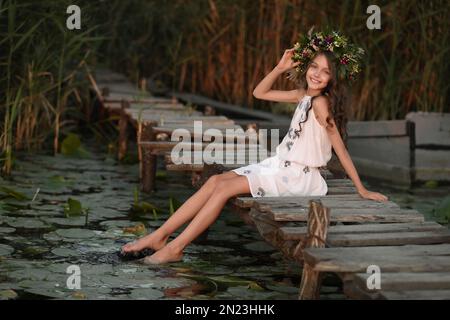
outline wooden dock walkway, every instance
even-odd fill
[[[237,197],[231,200],[231,204],[246,222],[255,225],[263,239],[283,253],[285,257],[297,261],[302,268],[302,279],[299,295],[299,299],[315,299],[319,297],[321,279],[324,273],[335,273],[342,279],[344,294],[350,299],[450,299],[450,229],[435,222],[426,221],[421,213],[412,209],[403,209],[393,202],[377,202],[361,198],[349,179],[335,179],[331,178],[326,179],[330,190],[326,196],[293,197],[269,197],[265,198]],[[379,270],[380,287],[369,285],[375,276],[369,271],[373,266]]]
[[[130,128],[134,130],[138,147],[138,153],[140,165],[140,178],[142,191],[149,192],[154,190],[158,156],[165,156],[166,169],[176,171],[191,172],[193,182],[198,181],[205,167],[203,163],[181,164],[175,164],[171,158],[171,151],[176,145],[180,146],[178,141],[171,141],[172,134],[176,131],[186,133],[191,141],[183,141],[185,151],[191,152],[193,157],[198,157],[208,144],[203,141],[213,141],[218,144],[217,136],[220,132],[222,139],[222,145],[224,156],[221,162],[226,163],[231,160],[229,156],[231,148],[237,148],[233,156],[245,161],[233,162],[239,166],[249,164],[253,158],[257,162],[262,161],[265,157],[248,145],[249,141],[258,149],[258,139],[257,130],[248,131],[231,119],[222,115],[206,114],[180,103],[176,97],[154,97],[132,85],[124,76],[107,69],[97,69],[94,75],[89,74],[89,78],[101,106],[102,111],[118,117],[119,137],[118,157],[121,161],[126,155],[128,147],[128,132]],[[256,114],[260,117],[267,116],[264,112],[248,111],[252,114]],[[201,129],[197,122],[201,122]]]

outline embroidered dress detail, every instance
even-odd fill
[[[311,104],[311,96],[305,95],[296,107],[288,132],[276,149],[274,155],[258,163],[248,165],[232,170],[237,174],[246,176],[253,197],[290,196],[327,195],[328,188],[325,180],[320,173],[319,168],[325,166],[331,158],[331,143],[325,128],[317,120]]]

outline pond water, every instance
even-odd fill
[[[89,158],[79,158],[38,154],[20,154],[11,180],[0,180],[0,256],[0,299],[16,298],[21,299],[245,299],[297,299],[301,271],[297,264],[284,259],[281,254],[262,241],[256,230],[244,224],[240,218],[227,207],[212,227],[206,240],[192,244],[185,249],[184,261],[160,266],[148,266],[136,261],[121,261],[117,255],[122,245],[138,237],[138,232],[128,229],[143,223],[148,233],[166,221],[169,214],[170,198],[183,202],[193,193],[189,176],[171,172],[159,171],[157,182],[158,190],[150,195],[137,194],[135,190],[138,185],[138,165],[122,165],[104,153],[91,152]],[[450,192],[450,187],[424,188],[404,191],[364,182],[368,187],[384,193],[404,207],[414,208],[424,213],[428,219],[433,219],[433,208]],[[339,281],[334,275],[327,275],[321,290],[321,299],[344,299]],[[68,289],[67,284],[69,276],[68,267],[72,265],[78,266],[81,273],[81,289]],[[130,211],[137,195],[139,203],[144,201],[157,207],[159,211],[140,214]],[[69,198],[76,201],[66,210]],[[79,209],[88,214],[76,214]],[[27,195],[27,199],[20,200],[21,195]]]

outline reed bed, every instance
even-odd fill
[[[179,0],[77,1],[82,10],[82,30],[70,31],[65,28],[66,8],[72,1],[67,0],[55,1],[8,0],[0,2],[0,117],[4,119],[0,129],[2,173],[10,172],[13,151],[21,149],[33,150],[49,145],[58,153],[60,135],[80,120],[89,121],[89,98],[88,85],[83,76],[84,67],[100,63],[127,74],[137,85],[144,79],[164,82],[170,89],[202,94],[223,101],[271,111],[274,103],[253,99],[252,94],[253,88],[275,65],[284,51],[296,42],[298,34],[305,32],[313,25],[317,28],[328,25],[338,29],[364,48],[367,53],[360,80],[351,88],[350,119],[363,120],[401,119],[410,111],[449,112],[449,76],[450,72],[449,39],[450,3],[445,0],[422,1],[416,0],[379,1],[355,0],[330,1],[284,0],[257,0],[253,1],[219,0],[185,1]],[[367,6],[377,4],[381,9],[381,30],[370,30],[366,28]],[[293,89],[293,84],[281,77],[275,84],[276,89]]]

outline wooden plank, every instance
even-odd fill
[[[347,186],[354,187],[354,183],[349,179],[330,179],[326,181],[326,182],[328,186],[333,186],[337,185],[342,186]]]
[[[125,82],[120,82],[122,83],[111,83],[105,84],[101,83],[97,84],[101,91],[107,90],[109,92],[108,97],[114,93],[117,94],[126,94],[139,95],[143,94],[148,95],[148,93],[144,92],[143,92],[136,87],[129,83]]]
[[[128,80],[125,75],[113,71],[107,68],[97,67],[94,71],[95,76],[99,82],[100,81],[104,82],[107,81],[118,81],[123,82]]]
[[[163,149],[170,150],[178,144],[181,149],[181,147],[185,150],[203,149],[211,144],[208,142],[194,142],[188,141],[190,142],[176,141],[144,141],[139,144],[143,147],[155,149]],[[235,144],[230,144],[224,143],[222,146],[225,151],[230,149],[235,150],[232,148],[239,149],[243,148],[245,150],[250,149],[248,144],[239,145]]]
[[[169,124],[164,124],[164,126],[160,126],[154,127],[154,130],[160,132],[171,132],[175,130],[182,129],[189,130],[187,131],[192,132],[200,130],[200,127],[194,126],[194,124],[182,125],[182,126],[175,124],[167,123]],[[203,122],[201,127],[202,131],[204,131],[210,129],[216,129],[222,131],[228,129],[234,130],[238,130],[236,133],[240,135],[245,132],[240,126],[233,124],[217,124],[212,126],[208,124],[203,124]],[[242,130],[242,133],[239,133],[240,130]]]
[[[410,112],[404,118],[415,123],[415,133],[416,147],[420,147],[443,146],[450,147],[450,113],[426,112]]]
[[[358,194],[348,194],[350,195],[342,194],[331,194],[333,195],[317,196],[309,196],[297,197],[287,196],[280,199],[280,197],[267,197],[259,198],[240,196],[234,200],[234,204],[242,208],[250,208],[256,203],[265,203],[270,204],[276,202],[282,201],[286,203],[297,203],[299,200],[299,198],[304,199],[304,201],[307,201],[315,199],[335,198],[339,199],[340,198],[346,198],[347,200],[354,199],[362,199]]]
[[[157,115],[166,118],[179,118],[193,116],[203,116],[200,112],[196,112],[186,109],[177,110],[163,109],[158,109],[158,108],[150,110],[149,109],[145,110],[129,109],[129,108],[125,111],[131,116],[137,118],[137,116],[145,117],[149,117],[149,118],[157,116]]]
[[[433,231],[407,232],[403,232],[395,234],[391,232],[385,233],[354,234],[348,234],[330,235],[328,239],[329,245],[333,247],[349,247],[370,246],[393,245],[420,244],[450,243],[450,230],[435,230]]]
[[[187,109],[185,105],[178,103],[171,103],[169,99],[164,100],[160,100],[155,98],[152,104],[148,102],[143,103],[139,103],[135,102],[130,103],[129,109],[134,110],[160,110],[158,109],[167,110],[185,110]],[[121,102],[106,102],[105,107],[109,109],[121,109]]]
[[[240,116],[244,115],[251,118],[256,119],[272,121],[290,121],[290,117],[277,115],[267,112],[257,110],[253,110],[249,108],[244,108],[239,106],[226,103],[218,101],[205,97],[199,95],[186,93],[176,92],[172,92],[171,94],[179,99],[184,101],[190,103],[201,105],[208,105],[218,110],[222,111],[223,114],[227,113],[228,114],[236,115]]]
[[[327,272],[345,273],[350,272],[354,273],[367,272],[367,267],[371,265],[376,265],[384,272],[445,272],[450,271],[450,244],[438,244],[434,245],[416,245],[394,246],[354,247],[328,248],[321,248],[305,249],[303,253],[304,260],[318,271]]]
[[[450,300],[450,290],[416,290],[412,291],[384,291],[380,292],[380,296],[382,299],[393,300]]]
[[[381,290],[372,290],[367,288],[367,279],[372,275],[367,273],[359,273],[354,275],[353,280],[355,284],[363,290],[369,292],[376,292],[374,291],[382,292],[386,291],[423,290],[450,290],[450,272],[402,272],[398,273],[381,273],[380,277],[381,279]]]
[[[361,197],[357,198],[350,197],[348,200],[344,198],[334,199],[324,198],[322,202],[324,205],[334,209],[337,208],[399,208],[399,205],[391,201],[384,202],[382,203],[371,200],[368,200]],[[295,210],[299,208],[307,208],[309,205],[309,200],[302,197],[299,197],[293,201],[289,202],[285,201],[279,201],[270,203],[264,202],[259,202],[255,204],[255,208],[261,211],[279,211],[279,209],[288,209]],[[337,185],[329,186],[327,188],[333,187],[352,188],[354,187],[348,187]]]
[[[331,217],[332,221],[349,222],[365,222],[369,221],[384,222],[423,222],[425,217],[416,210],[412,209],[384,208],[376,208],[331,208]],[[271,215],[273,220],[278,221],[307,221],[307,208],[299,208],[297,209],[279,209],[269,212]]]
[[[384,233],[384,234],[388,233],[415,232],[442,230],[448,230],[445,227],[435,222],[424,222],[422,223],[369,223],[353,225],[337,225],[329,227],[329,236],[345,234],[345,235],[358,234]],[[285,240],[294,240],[298,241],[303,240],[306,234],[306,227],[291,227],[287,226],[285,227],[281,227],[278,232],[280,237]]]
[[[139,93],[140,94],[125,93],[121,93],[111,92],[110,94],[104,97],[104,101],[107,102],[121,102],[119,101],[125,100],[130,102],[137,101],[144,102],[153,103],[155,98],[147,94],[143,94]]]
[[[397,136],[402,136],[407,135],[406,126],[406,120],[379,120],[375,121],[352,121],[348,123],[348,130],[347,128],[349,138],[370,137]]]

